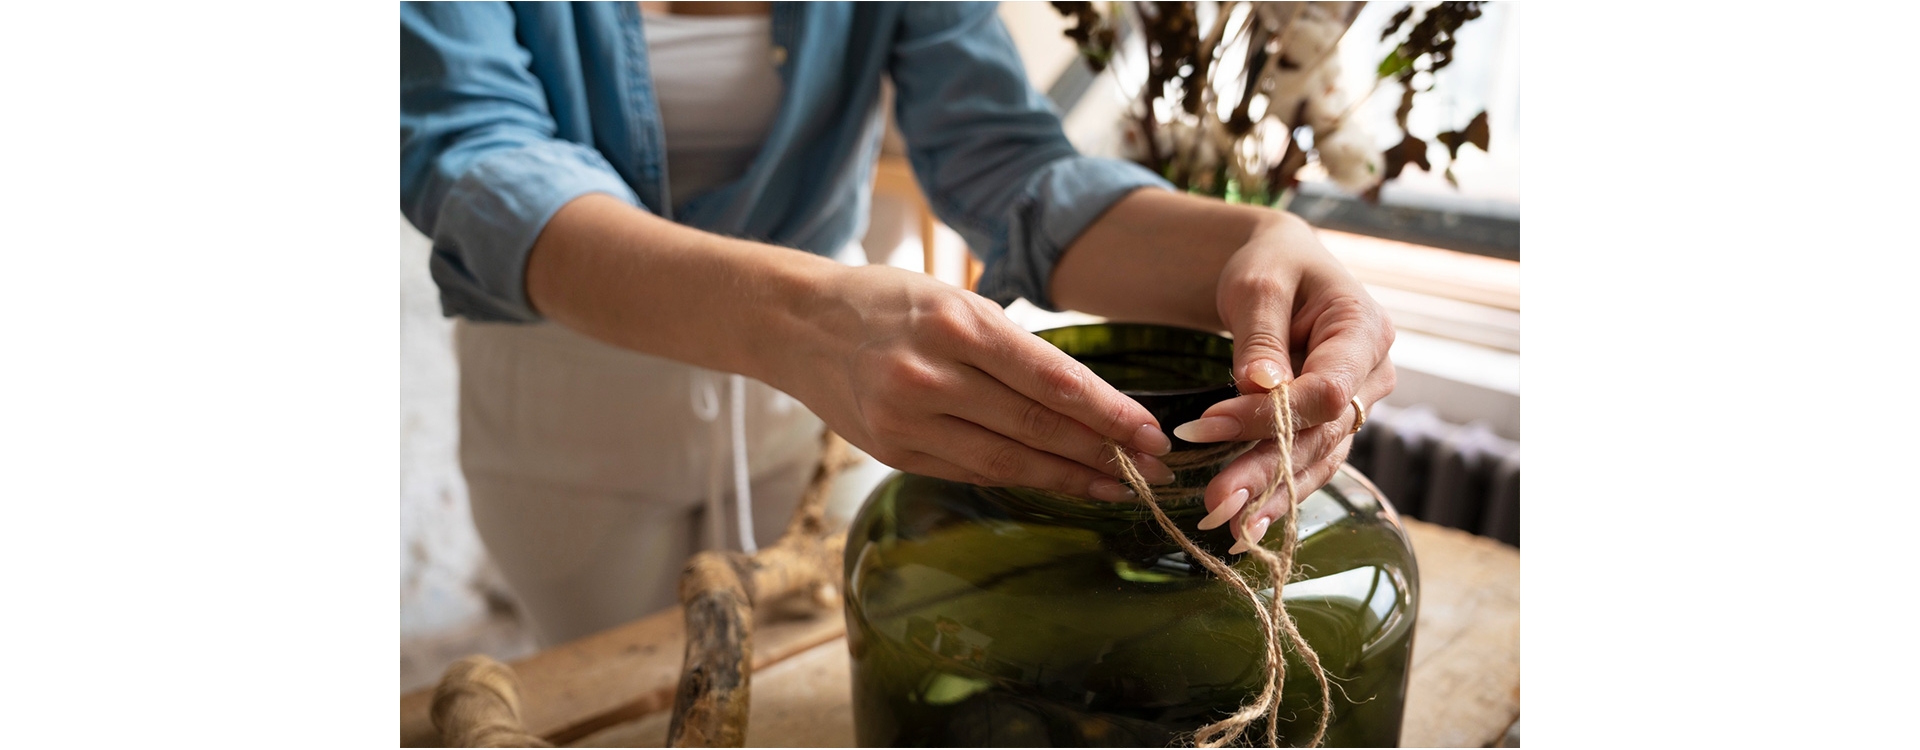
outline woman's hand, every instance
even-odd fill
[[[1303,497],[1324,485],[1348,455],[1355,418],[1351,398],[1368,407],[1392,390],[1395,372],[1386,355],[1394,334],[1387,316],[1343,266],[1325,250],[1304,220],[1284,212],[1145,188],[1115,204],[1071,245],[1056,267],[1051,286],[1052,300],[1061,306],[1118,319],[1229,331],[1235,339],[1234,371],[1242,396],[1211,407],[1199,420],[1175,427],[1174,434],[1191,442],[1262,441],[1211,481],[1204,498],[1210,513],[1202,528],[1218,527],[1265,490],[1279,463],[1268,391],[1287,381],[1298,429],[1292,457],[1295,487]],[[1254,519],[1253,536],[1259,538],[1288,505],[1284,492]]]
[[[1197,420],[1175,428],[1175,434],[1192,442],[1261,440],[1210,482],[1205,497],[1210,513],[1201,528],[1214,528],[1236,514],[1247,501],[1265,491],[1281,464],[1269,391],[1288,381],[1296,432],[1292,460],[1294,486],[1303,496],[1324,485],[1349,455],[1358,414],[1353,401],[1366,408],[1392,391],[1396,374],[1387,354],[1395,335],[1387,315],[1345,268],[1324,249],[1304,222],[1281,221],[1261,232],[1233,255],[1220,273],[1216,295],[1219,315],[1236,340],[1234,370],[1242,395],[1211,407]],[[1263,537],[1272,520],[1287,510],[1288,499],[1282,489],[1254,519],[1250,534],[1256,540]]]
[[[1157,457],[1171,447],[1155,418],[1143,406],[1118,392],[1077,361],[1013,323],[996,303],[915,272],[883,266],[842,268],[825,278],[818,293],[795,311],[802,334],[792,339],[784,363],[768,382],[801,400],[841,436],[893,468],[981,485],[1033,487],[1115,501],[1132,498],[1104,447],[1109,438],[1132,450],[1139,469],[1149,481],[1170,482],[1173,475]]]
[[[611,344],[759,379],[799,399],[845,439],[889,465],[911,472],[980,484],[1030,486],[1113,501],[1131,497],[1103,449],[1107,438],[1136,451],[1135,461],[1149,481],[1170,481],[1170,471],[1156,457],[1171,446],[1152,414],[1102,381],[1077,361],[1014,324],[993,302],[917,273],[881,266],[850,268],[808,253],[714,235],[678,225],[605,196],[588,194],[567,204],[549,221],[530,254],[526,282],[529,298],[547,318]]]

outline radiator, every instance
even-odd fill
[[[1355,441],[1348,462],[1368,476],[1403,515],[1493,538],[1518,547],[1519,543],[1519,491],[1520,457],[1519,443],[1499,436],[1481,422],[1458,426],[1440,419],[1430,407],[1419,405],[1402,408],[1376,403]]]

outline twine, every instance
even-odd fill
[[[1160,528],[1191,557],[1251,603],[1265,634],[1266,679],[1261,694],[1229,717],[1194,731],[1194,743],[1199,748],[1218,748],[1236,741],[1260,716],[1267,716],[1267,745],[1277,747],[1281,692],[1286,670],[1282,642],[1290,643],[1321,686],[1321,709],[1309,748],[1317,746],[1323,741],[1332,708],[1328,679],[1317,655],[1300,634],[1294,621],[1282,603],[1282,591],[1291,571],[1298,540],[1298,495],[1293,479],[1294,420],[1288,397],[1290,385],[1283,383],[1269,394],[1280,458],[1277,472],[1259,498],[1246,504],[1235,518],[1242,540],[1251,539],[1254,518],[1284,484],[1289,505],[1280,519],[1282,536],[1277,552],[1249,541],[1249,552],[1265,565],[1273,592],[1270,604],[1266,606],[1252,584],[1218,558],[1200,549],[1169,519],[1160,506],[1160,501],[1125,450],[1111,440],[1106,445],[1128,484],[1151,511]]]

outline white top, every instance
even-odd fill
[[[669,189],[676,209],[697,195],[744,176],[770,130],[783,93],[768,16],[692,16],[645,13],[643,23],[647,52],[665,135]]]

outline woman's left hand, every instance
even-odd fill
[[[1213,528],[1231,519],[1252,498],[1261,497],[1281,465],[1270,392],[1287,381],[1296,430],[1292,456],[1294,486],[1304,495],[1326,484],[1348,455],[1359,416],[1354,401],[1364,410],[1393,390],[1396,372],[1387,355],[1395,334],[1386,312],[1322,245],[1306,223],[1290,219],[1263,229],[1234,253],[1220,273],[1216,294],[1218,313],[1235,339],[1234,373],[1242,396],[1213,405],[1197,420],[1175,428],[1175,435],[1191,442],[1262,441],[1220,473],[1207,488],[1204,501],[1211,512],[1201,528]],[[1250,536],[1258,541],[1289,504],[1283,481],[1268,504],[1251,520]],[[1237,523],[1232,532],[1245,542]]]
[[[1347,456],[1356,419],[1353,400],[1366,409],[1393,390],[1395,375],[1387,353],[1395,335],[1387,315],[1343,265],[1322,246],[1313,228],[1298,216],[1261,207],[1234,204],[1163,190],[1141,189],[1116,203],[1072,244],[1056,266],[1050,287],[1055,304],[1115,319],[1229,331],[1235,339],[1234,375],[1242,395],[1213,406],[1198,419],[1175,428],[1176,435],[1190,442],[1262,441],[1215,477],[1204,496],[1211,513],[1202,526],[1215,529],[1264,492],[1281,464],[1268,392],[1287,381],[1297,429],[1292,460],[1295,487],[1303,497],[1325,485]],[[1253,519],[1251,536],[1258,540],[1289,503],[1283,488]]]

